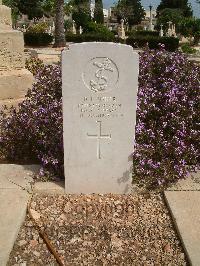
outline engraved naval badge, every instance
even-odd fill
[[[93,92],[105,92],[109,91],[113,89],[117,83],[119,78],[119,72],[117,67],[115,63],[110,59],[106,57],[96,57],[89,61],[82,76],[85,86]]]

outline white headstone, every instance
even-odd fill
[[[72,29],[72,33],[75,34],[76,34],[76,30],[75,21],[73,19]]]
[[[124,21],[125,20],[121,19],[121,24],[119,28],[118,26],[118,37],[122,39],[125,39],[126,38],[124,26]]]
[[[139,65],[138,58],[138,54],[133,51],[132,47],[125,45],[110,43],[84,43],[70,45],[69,50],[64,50],[62,56],[63,90],[63,108],[64,130],[64,159],[66,190],[67,193],[77,194],[84,193],[109,193],[124,194],[131,192],[132,172],[132,154],[134,145],[134,141],[136,117],[136,107]]]
[[[163,24],[161,24],[160,27],[160,32],[159,33],[160,37],[163,37],[164,35],[163,28]]]

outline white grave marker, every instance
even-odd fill
[[[83,43],[70,45],[69,50],[64,50],[62,56],[63,92],[63,109],[64,131],[64,155],[66,192],[73,194],[104,193],[102,194],[111,193],[122,194],[131,192],[132,172],[132,155],[134,144],[138,79],[139,65],[138,54],[133,52],[132,47],[125,45],[110,43]]]

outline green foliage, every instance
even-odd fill
[[[140,48],[148,46],[151,49],[158,49],[160,44],[164,44],[167,51],[175,51],[178,49],[179,43],[179,39],[177,38],[171,37],[167,37],[145,36],[141,36],[137,35],[139,36],[130,36],[126,41],[127,44],[132,46],[135,48]]]
[[[71,33],[67,33],[66,36],[66,41],[69,42],[81,43],[82,42],[91,42],[95,41],[100,42],[113,42],[115,41],[115,37],[113,33],[110,32],[109,34],[100,33],[90,32],[91,33],[87,33],[79,34],[75,35]]]
[[[41,5],[44,15],[48,17],[50,16],[54,16],[55,12],[55,0],[43,0]]]
[[[190,17],[194,14],[193,13],[192,9],[191,4],[188,3],[188,0],[161,0],[161,2],[157,8],[157,11],[159,15],[161,11],[167,8],[168,9],[179,9],[181,13],[182,13],[184,17]]]
[[[102,0],[95,0],[95,4],[94,15],[94,22],[95,20],[97,24],[98,23],[103,24],[104,22],[103,6]]]
[[[181,47],[182,52],[188,54],[194,54],[198,51],[197,50],[193,48],[188,44],[183,44]]]
[[[108,34],[109,36],[110,32],[112,34],[110,30],[105,26],[104,25],[93,22],[88,22],[90,23],[87,23],[83,30],[84,30],[84,33],[93,33]]]
[[[42,0],[15,0],[16,4],[20,12],[20,13],[28,15],[28,17],[29,19],[40,18],[43,16],[42,4]]]
[[[35,24],[34,24],[29,27],[27,31],[27,32],[34,33],[45,33],[48,29],[48,24],[44,22],[39,23]]]
[[[121,19],[125,19],[123,20],[130,25],[135,25],[139,24],[144,17],[145,15],[145,13],[140,1],[141,0],[119,0],[119,1],[116,6],[116,13],[118,17],[118,19],[119,23]]]
[[[26,60],[25,65],[26,69],[28,69],[35,77],[37,73],[43,69],[44,69],[44,65],[45,66],[42,60],[38,58],[34,57],[32,58],[30,58]]]
[[[19,14],[20,13],[28,15],[29,19],[40,18],[44,15],[47,16],[52,16],[54,13],[54,6],[55,0],[10,0],[3,0],[3,4],[12,8],[12,16],[14,21],[16,20]]]
[[[190,18],[185,18],[179,23],[178,30],[184,37],[194,37],[194,44],[198,44],[198,43],[200,39],[200,19]]]
[[[53,42],[53,36],[47,33],[39,33],[27,32],[25,33],[24,34],[24,39],[25,45],[32,46],[46,46]]]
[[[73,1],[69,3],[72,5],[72,17],[75,22],[77,26],[78,27],[82,26],[84,28],[87,23],[91,20],[90,11],[90,2],[87,0],[73,0]]]
[[[129,36],[159,36],[159,32],[157,31],[149,31],[145,30],[147,31],[143,30],[138,30],[140,31],[133,31],[129,32]]]
[[[65,20],[64,23],[64,27],[66,31],[70,31],[71,27],[72,29],[72,25],[73,25],[71,20]]]
[[[158,17],[157,22],[156,28],[159,29],[160,29],[160,26],[162,23],[164,31],[166,31],[168,28],[169,27],[168,23],[170,20],[173,24],[178,25],[180,22],[184,17],[183,10],[179,9],[166,8],[162,10],[161,10]]]

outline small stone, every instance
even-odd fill
[[[35,220],[39,220],[40,218],[40,214],[36,211],[34,209],[30,209],[31,214]]]
[[[20,263],[19,266],[26,266],[27,264],[25,260],[24,262]]]
[[[43,243],[43,240],[40,236],[38,241],[40,245],[41,244]]]
[[[171,251],[171,247],[170,244],[167,244],[166,246],[165,244],[164,251],[169,252]]]
[[[36,251],[34,251],[33,254],[37,257],[41,256],[40,255],[40,253]]]
[[[30,241],[31,248],[32,246],[33,248],[38,245],[38,241],[34,239]]]
[[[20,240],[18,243],[18,244],[20,247],[26,244],[28,242],[24,240]]]
[[[64,208],[64,212],[69,213],[71,210],[71,204],[68,202],[67,202]]]

